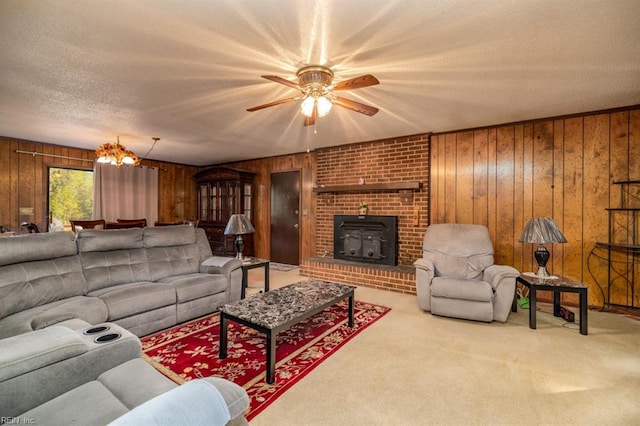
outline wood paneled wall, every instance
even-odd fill
[[[36,223],[42,231],[47,229],[47,166],[67,166],[92,169],[95,156],[94,151],[8,138],[0,137],[0,225],[7,226],[14,231],[20,232],[20,223],[24,221]],[[143,160],[143,165],[159,168],[159,221],[169,221],[196,218],[196,206],[195,183],[192,177],[200,168],[164,162]],[[20,215],[20,207],[33,207],[33,215]],[[18,154],[17,150],[42,153],[47,155]],[[53,157],[48,155],[86,159],[87,161]]]
[[[316,152],[311,152],[237,162],[225,164],[227,166],[249,171],[256,173],[254,206],[255,210],[254,223],[256,230],[254,237],[254,245],[255,257],[270,258],[270,190],[271,184],[270,179],[272,173],[291,171],[299,171],[301,180],[300,209],[301,213],[300,230],[300,259],[315,256],[315,238],[316,233],[315,210],[315,195],[312,190],[315,185],[316,177]]]
[[[547,246],[553,254],[548,266],[552,273],[561,274],[589,285],[589,305],[602,306],[603,298],[597,283],[607,281],[607,265],[590,255],[596,241],[606,241],[608,237],[608,207],[619,207],[621,200],[620,187],[611,182],[619,180],[640,179],[640,105],[598,113],[592,113],[432,135],[430,151],[430,204],[425,207],[431,223],[455,222],[486,224],[494,242],[496,263],[511,265],[522,271],[532,271],[535,264],[532,245],[518,242],[522,228],[529,218],[537,216],[553,216],[569,243]],[[16,150],[90,159],[95,158],[92,151],[0,137],[0,224],[17,230],[21,221],[33,221],[46,230],[46,165],[91,166],[91,162],[18,154]],[[257,229],[255,244],[255,256],[269,257],[270,173],[297,170],[301,172],[301,259],[316,256],[316,198],[313,191],[317,178],[317,154],[313,152],[230,163],[226,165],[256,172],[255,224]],[[160,168],[159,220],[170,221],[196,217],[195,183],[191,177],[201,168],[161,162],[143,162]],[[614,288],[613,303],[628,301],[630,292],[625,286]],[[19,207],[34,207],[34,215],[30,217],[19,216]],[[634,305],[640,305],[640,288],[635,288]],[[635,269],[636,276],[640,276],[640,268]]]
[[[602,306],[603,298],[597,282],[607,283],[607,265],[590,255],[596,241],[606,242],[608,238],[608,216],[606,208],[620,206],[620,187],[611,182],[619,180],[640,179],[640,106],[607,112],[535,121],[433,135],[431,149],[431,223],[457,222],[488,225],[494,243],[496,262],[513,266],[522,271],[534,271],[533,245],[519,242],[519,236],[527,220],[532,217],[548,216],[553,218],[568,240],[566,244],[546,245],[553,254],[547,267],[552,273],[561,274],[589,285],[589,305]],[[615,289],[614,301],[628,298],[628,289],[621,287]],[[640,288],[635,288],[636,299],[640,297]],[[634,303],[640,305],[640,298]]]

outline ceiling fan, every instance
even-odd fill
[[[357,89],[379,84],[379,82],[373,75],[367,74],[337,83],[332,84],[334,74],[330,68],[318,65],[304,66],[297,71],[298,83],[274,75],[264,75],[260,77],[288,86],[300,91],[303,95],[278,100],[247,109],[250,112],[294,101],[302,100],[301,110],[305,117],[304,126],[315,125],[316,118],[325,116],[334,104],[372,117],[379,111],[377,108],[338,96],[332,92]]]

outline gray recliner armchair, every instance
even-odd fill
[[[420,308],[435,315],[487,322],[496,321],[505,322],[511,309],[515,288],[515,280],[520,272],[511,266],[494,265],[493,253],[493,245],[487,228],[482,225],[460,224],[435,224],[428,227],[425,234],[423,246],[423,257],[415,262],[417,295]]]

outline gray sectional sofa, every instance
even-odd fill
[[[142,360],[139,337],[215,311],[222,304],[240,299],[242,280],[240,260],[213,258],[204,232],[189,225],[113,230],[83,230],[77,236],[70,232],[32,234],[10,238],[0,238],[0,419],[0,424],[21,421],[43,424],[105,424],[114,420],[119,424],[154,423],[161,410],[186,397],[198,409],[184,413],[178,405],[163,414],[174,420],[173,424],[199,419],[208,424],[245,424],[244,413],[248,407],[248,397],[241,387],[222,379],[207,378],[204,383],[178,386]],[[220,416],[211,408],[221,405]]]
[[[115,230],[82,230],[77,237],[71,232],[42,233],[0,239],[0,339],[58,324],[77,329],[107,321],[121,325],[135,335],[142,336],[215,311],[222,304],[240,299],[242,282],[241,262],[233,259],[216,262],[203,230],[187,225],[135,228]]]

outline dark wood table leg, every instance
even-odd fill
[[[348,307],[349,311],[348,316],[348,323],[349,327],[353,328],[354,326],[354,297],[353,293],[349,296],[348,301]]]
[[[553,314],[556,318],[561,316],[560,309],[561,304],[560,303],[560,299],[561,299],[560,295],[560,291],[554,291],[553,294]]]
[[[536,329],[536,291],[534,286],[530,286],[529,303],[529,327],[532,329]]]
[[[228,323],[228,319],[222,311],[220,314],[220,322],[219,355],[219,359],[223,359],[227,357],[228,336],[227,335]]]
[[[271,331],[266,333],[267,340],[266,355],[266,383],[271,384],[275,383],[275,375],[276,353],[276,333]]]
[[[246,296],[246,289],[248,286],[248,268],[241,266],[242,272],[242,278],[241,295],[241,299],[244,299]]]
[[[267,292],[269,291],[269,263],[267,262],[264,269],[265,269],[265,286],[264,291]]]
[[[588,329],[587,306],[587,289],[584,289],[579,292],[579,299],[580,321],[580,334],[584,335],[588,335]]]
[[[517,290],[518,286],[516,284],[514,292],[514,298],[513,298],[511,311],[515,313],[516,311],[517,313],[517,303],[518,305]]]

